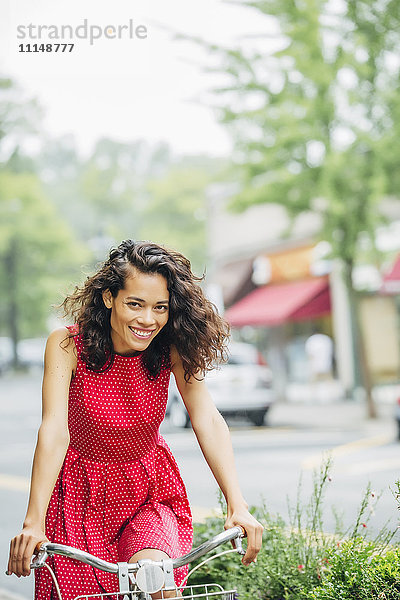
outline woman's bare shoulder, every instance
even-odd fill
[[[62,326],[53,330],[49,335],[46,343],[45,362],[61,361],[65,364],[69,364],[73,367],[76,363],[76,347],[73,338],[70,334],[70,332],[66,327]]]
[[[48,337],[45,352],[44,369],[42,390],[43,418],[43,423],[48,423],[52,427],[56,427],[58,431],[62,434],[68,429],[67,422],[67,418],[69,391],[70,384],[76,370],[77,360],[73,350],[74,346],[74,341],[70,337],[70,331],[65,327],[59,327],[51,332]]]
[[[67,350],[74,347],[75,345],[73,340],[73,336],[71,336],[70,331],[67,327],[63,326],[54,329],[49,335],[47,341],[47,345],[59,345],[61,342],[63,347]]]

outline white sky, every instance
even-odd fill
[[[37,97],[47,112],[44,123],[46,131],[53,135],[73,132],[81,152],[88,152],[96,139],[104,135],[120,140],[134,140],[141,138],[151,141],[167,141],[177,153],[205,151],[211,154],[225,154],[230,151],[231,143],[227,132],[218,124],[213,110],[199,103],[198,99],[215,80],[201,71],[201,65],[206,63],[206,56],[190,43],[175,40],[157,24],[224,44],[232,43],[247,33],[260,33],[261,25],[256,12],[233,6],[219,0],[101,0],[0,0],[1,11],[0,28],[0,69],[3,74],[15,78],[26,92]],[[81,25],[86,17],[88,24],[103,26],[128,24],[131,18],[136,25],[145,24],[148,30],[148,39],[101,39],[92,46],[85,40],[76,40],[76,45],[72,53],[18,53],[18,44],[23,42],[40,43],[40,40],[17,39],[17,25]],[[193,60],[199,65],[189,63]]]

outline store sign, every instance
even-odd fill
[[[287,281],[299,280],[309,277],[312,273],[311,267],[313,263],[313,246],[308,246],[297,248],[278,253],[267,255],[261,255],[256,258],[253,263],[253,270],[252,281],[257,285],[264,285],[270,283],[279,283]]]

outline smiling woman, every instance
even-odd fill
[[[142,359],[150,376],[157,377],[166,352],[169,356],[171,346],[176,347],[182,360],[186,381],[197,373],[213,369],[215,364],[225,359],[226,343],[229,333],[229,326],[219,315],[212,304],[207,300],[198,284],[202,279],[192,274],[190,261],[178,252],[147,242],[135,242],[128,239],[111,251],[109,258],[97,273],[87,279],[84,285],[65,299],[62,305],[66,315],[70,315],[80,327],[84,342],[84,358],[90,368],[97,372],[102,372],[112,366],[115,354],[145,350]],[[150,343],[140,348],[131,348],[133,336],[129,326],[143,330],[152,328],[152,318],[158,333],[150,338]],[[159,313],[168,318],[161,328],[160,318]]]
[[[43,417],[34,458],[28,508],[22,531],[11,541],[8,572],[28,576],[31,556],[38,544],[47,539],[87,551],[109,562],[134,562],[143,558],[174,558],[190,551],[192,540],[192,521],[186,490],[174,458],[159,431],[166,409],[170,372],[174,374],[177,386],[187,409],[202,451],[227,501],[228,517],[225,526],[241,525],[247,531],[248,545],[243,561],[247,565],[255,559],[261,545],[262,527],[249,512],[238,485],[229,433],[204,384],[204,374],[224,358],[229,327],[203,293],[187,259],[179,253],[151,243],[127,240],[111,251],[108,259],[97,272],[63,302],[65,313],[73,316],[74,324],[53,332],[47,341],[43,387]],[[115,575],[54,555],[51,559],[65,600],[72,600],[79,595],[118,591],[118,581]],[[51,600],[54,596],[53,582],[47,570],[36,570],[35,600]],[[175,581],[178,586],[187,575],[187,566],[176,570]]]

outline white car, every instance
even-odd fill
[[[252,344],[232,342],[229,348],[229,357],[228,362],[222,365],[217,369],[206,374],[206,384],[218,410],[224,416],[240,416],[248,418],[255,426],[263,426],[266,414],[276,398],[272,383],[272,373],[259,352]],[[176,386],[174,377],[171,376],[167,409],[167,416],[171,424],[176,427],[188,427],[190,423],[189,417]]]

